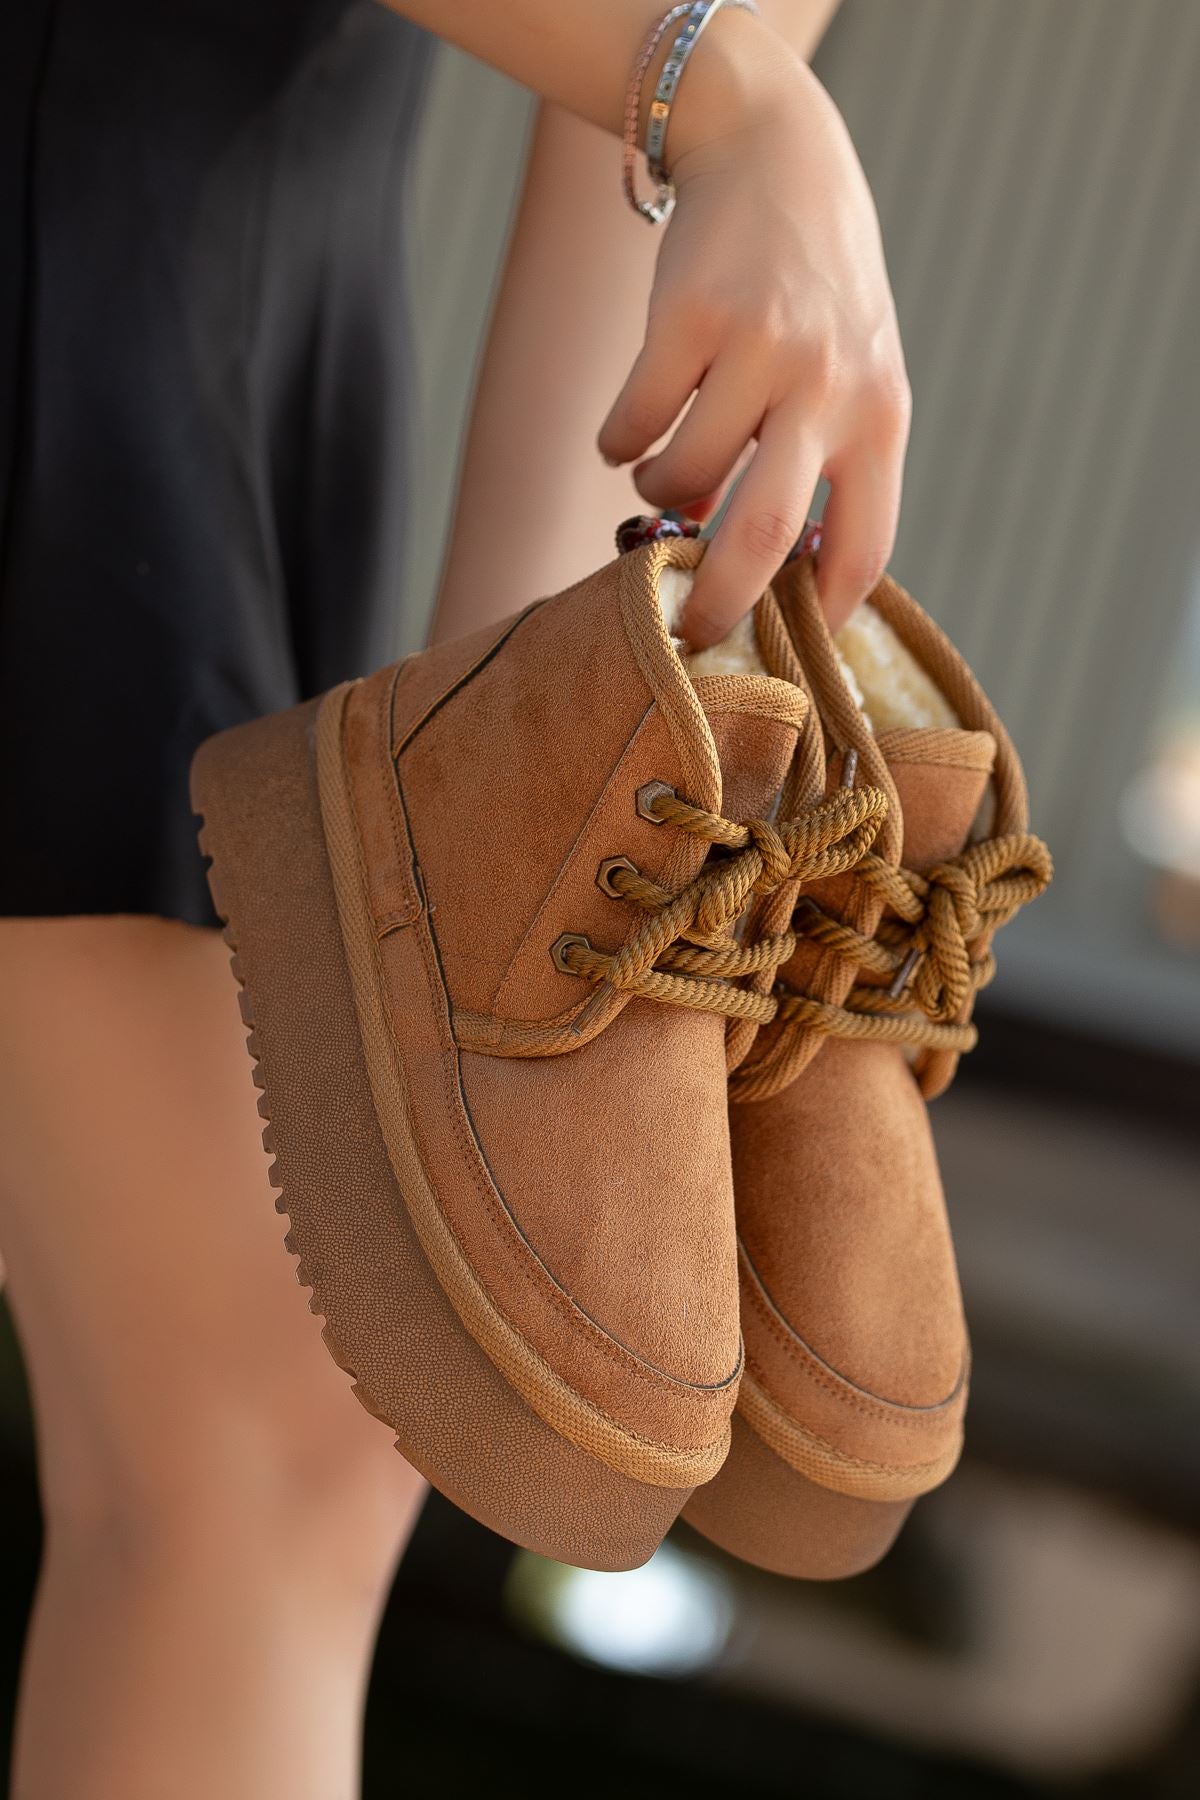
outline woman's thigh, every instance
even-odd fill
[[[275,1211],[228,952],[216,932],[146,917],[0,921],[0,1240],[8,1266],[9,1296],[31,1378],[47,1499],[59,1508],[159,1505],[174,1483],[303,1490],[343,1476],[394,1489],[397,1507],[407,1510],[421,1484],[395,1452],[387,1431],[356,1404],[347,1378],[328,1357],[283,1243],[284,1222]]]

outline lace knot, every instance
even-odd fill
[[[761,991],[763,973],[769,978],[794,952],[797,937],[789,930],[738,943],[733,933],[752,896],[769,895],[790,881],[821,879],[854,867],[866,856],[886,815],[887,801],[881,790],[865,787],[853,793],[841,791],[779,827],[759,818],[740,825],[694,806],[667,789],[654,800],[655,816],[727,853],[709,857],[696,876],[674,895],[631,866],[610,866],[609,888],[645,913],[644,921],[615,953],[600,952],[575,934],[565,933],[555,945],[556,965],[591,982],[628,994],[764,1023],[774,1017],[779,1003],[774,993]],[[754,989],[739,984],[750,977],[759,978]]]
[[[772,892],[790,878],[793,858],[780,833],[766,820],[751,820],[745,827],[761,858],[762,866],[759,874],[753,885],[753,892],[760,894]]]
[[[854,874],[881,899],[887,912],[873,936],[866,936],[804,896],[795,915],[797,935],[877,978],[881,984],[859,982],[841,1006],[800,992],[780,981],[775,998],[783,1028],[763,1055],[747,1060],[734,1075],[730,1090],[740,1097],[762,1097],[793,1079],[803,1062],[802,1033],[887,1041],[933,1051],[960,1053],[973,1049],[977,1034],[969,1021],[975,994],[991,980],[996,970],[989,943],[995,931],[1048,886],[1053,866],[1046,844],[1030,833],[986,839],[923,874],[889,865],[872,853],[860,857]]]

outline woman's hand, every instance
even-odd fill
[[[599,435],[600,450],[617,465],[641,459],[696,397],[665,449],[633,470],[638,490],[654,505],[710,512],[752,447],[753,459],[699,570],[682,626],[697,649],[717,640],[750,609],[801,531],[819,475],[830,478],[817,583],[831,624],[838,626],[883,572],[894,539],[910,402],[873,202],[846,129],[830,99],[791,44],[816,40],[833,0],[760,0],[763,16],[724,6],[706,27],[682,77],[668,124],[666,152],[677,190],[677,206],[662,239],[643,348]],[[631,60],[664,0],[452,0],[386,0],[397,10],[532,88],[545,99],[619,137]],[[668,33],[642,88],[645,109],[671,40]]]
[[[643,348],[599,435],[599,449],[610,463],[633,462],[676,424],[667,446],[636,466],[637,489],[654,507],[684,509],[700,518],[711,512],[752,446],[749,464],[697,576],[680,629],[696,649],[718,640],[751,608],[802,530],[819,475],[830,481],[818,575],[819,595],[835,630],[869,591],[887,565],[895,535],[910,411],[910,396],[873,201],[846,128],[831,100],[807,66],[756,20],[732,14],[716,19],[685,73],[669,126],[667,152],[678,199],[659,254]]]

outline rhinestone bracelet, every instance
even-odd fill
[[[724,3],[758,14],[754,0],[686,0],[663,15],[649,32],[636,58],[626,95],[623,149],[623,185],[626,198],[634,209],[651,223],[661,223],[669,216],[674,204],[674,188],[665,165],[665,142],[670,113],[684,67],[703,28]],[[662,38],[670,25],[687,15],[662,68],[650,109],[645,148],[649,169],[658,187],[654,201],[639,200],[634,185],[638,123],[645,73]]]
[[[653,224],[663,223],[673,208],[673,190],[668,180],[660,180],[654,201],[642,200],[636,195],[635,170],[638,145],[637,139],[642,89],[647,69],[664,34],[675,21],[694,10],[693,0],[684,0],[666,12],[650,30],[642,44],[632,69],[626,95],[623,140],[623,187],[626,199],[636,212]]]
[[[703,29],[725,3],[758,14],[756,0],[695,0],[662,68],[650,109],[645,146],[648,167],[653,178],[660,183],[669,183],[669,177],[664,161],[666,136],[671,108],[685,66]]]

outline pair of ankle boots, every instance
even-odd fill
[[[835,1577],[864,1569],[886,1550],[915,1499],[947,1476],[961,1449],[969,1347],[926,1107],[973,1041],[972,1000],[992,971],[992,933],[1049,880],[1048,853],[1028,832],[1024,777],[1003,726],[954,649],[910,598],[886,578],[835,644],[817,607],[812,554],[795,558],[728,643],[688,660],[670,634],[703,545],[653,539],[557,597],[294,709],[219,735],[197,753],[192,785],[217,908],[227,922],[288,1236],[331,1351],[410,1461],[457,1504],[511,1539],[560,1560],[614,1570],[643,1562],[679,1513],[727,1551],[792,1576]]]

